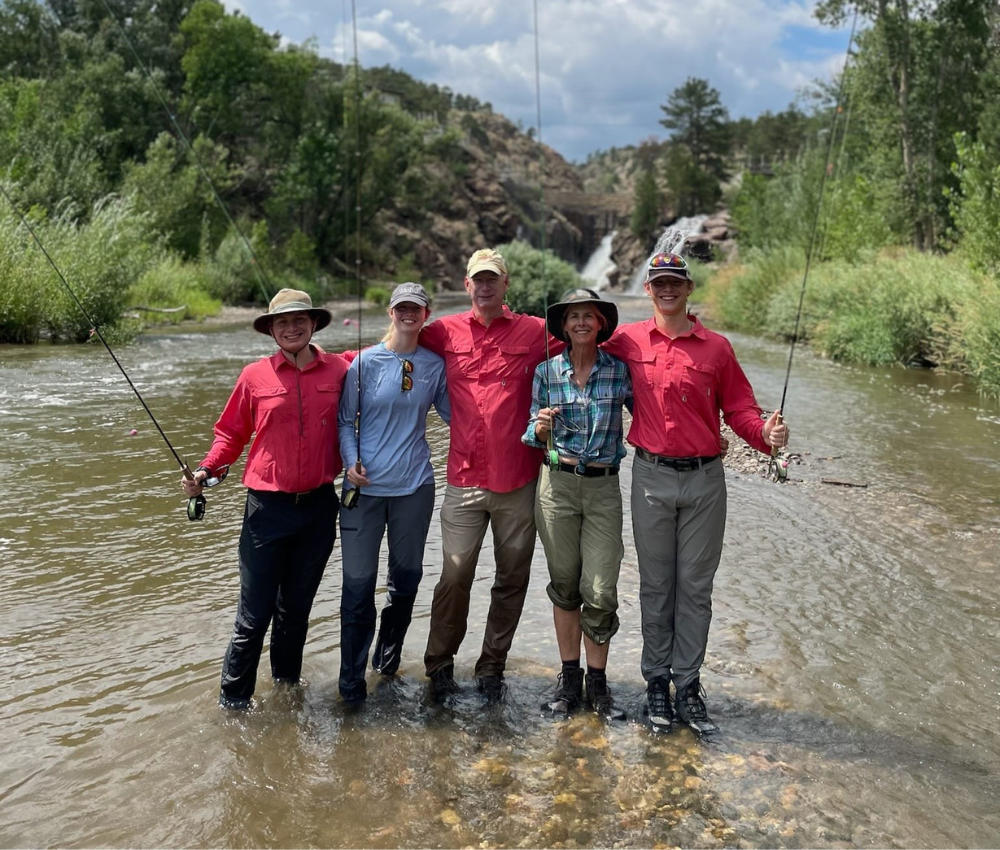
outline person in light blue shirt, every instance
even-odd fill
[[[406,282],[394,288],[388,311],[393,323],[383,342],[361,352],[348,371],[338,417],[340,449],[347,472],[340,516],[343,563],[343,584],[341,606],[341,665],[339,688],[344,703],[360,705],[367,696],[365,674],[376,625],[375,590],[383,535],[388,537],[388,588],[372,659],[372,668],[388,677],[396,674],[422,571],[423,554],[434,503],[435,488],[430,449],[426,439],[426,417],[432,404],[446,423],[451,417],[443,358],[417,345],[419,332],[430,314],[430,301],[422,285]]]

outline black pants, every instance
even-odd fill
[[[220,703],[237,707],[248,704],[255,688],[257,670],[267,629],[273,623],[270,648],[271,674],[278,681],[298,682],[301,672],[303,650],[313,601],[336,539],[336,520],[339,502],[334,485],[328,484],[304,495],[249,490],[239,545],[239,562],[241,587],[233,634],[223,662]]]

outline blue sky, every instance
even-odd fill
[[[813,0],[537,0],[542,104],[542,139],[568,159],[581,162],[589,152],[665,136],[660,105],[689,76],[706,78],[718,91],[733,118],[784,109],[815,78],[830,78],[842,68],[849,33],[821,28],[813,16]],[[392,5],[356,0],[359,60],[363,66],[390,64],[419,78],[492,103],[495,109],[527,127],[536,125],[534,8],[532,0],[394,0]],[[354,58],[350,0],[225,0],[228,9],[240,11],[268,32],[277,32],[293,43],[313,38],[321,55],[341,61]]]

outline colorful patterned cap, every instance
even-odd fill
[[[669,275],[691,280],[691,276],[686,261],[679,255],[672,253],[659,253],[650,258],[647,266],[646,281],[650,281],[657,277]]]
[[[482,271],[490,271],[505,277],[508,273],[504,259],[496,249],[485,248],[474,251],[468,262],[466,276],[471,279],[476,274]]]

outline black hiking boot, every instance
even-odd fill
[[[487,704],[494,705],[502,702],[506,693],[507,689],[503,676],[499,674],[489,674],[478,677],[477,683],[477,691],[485,696]]]
[[[587,673],[586,678],[586,699],[588,707],[597,713],[600,718],[608,722],[626,719],[626,713],[615,704],[608,686],[606,675],[602,673],[595,674]]]
[[[673,728],[673,712],[671,706],[669,691],[669,680],[664,677],[656,677],[648,682],[647,688],[645,713],[647,714],[650,727],[654,732],[665,734],[671,732]]]
[[[401,655],[401,643],[390,643],[383,640],[383,636],[380,631],[372,657],[372,666],[373,670],[385,676],[392,676],[398,671]]]
[[[558,676],[557,687],[551,699],[541,705],[542,710],[554,714],[566,715],[580,706],[584,677],[584,672],[581,667],[563,669]]]
[[[411,621],[415,595],[401,596],[390,590],[389,597],[380,615],[380,626],[372,658],[372,669],[385,676],[394,676],[399,669],[403,642]]]
[[[454,665],[449,665],[435,671],[429,676],[430,682],[430,691],[432,699],[437,702],[443,702],[448,696],[453,695],[459,692],[459,687],[454,678]]]
[[[718,725],[709,717],[704,701],[705,692],[700,683],[700,679],[696,678],[695,680],[683,688],[677,691],[675,702],[675,712],[678,720],[686,724],[698,735],[710,734],[719,730]]]

